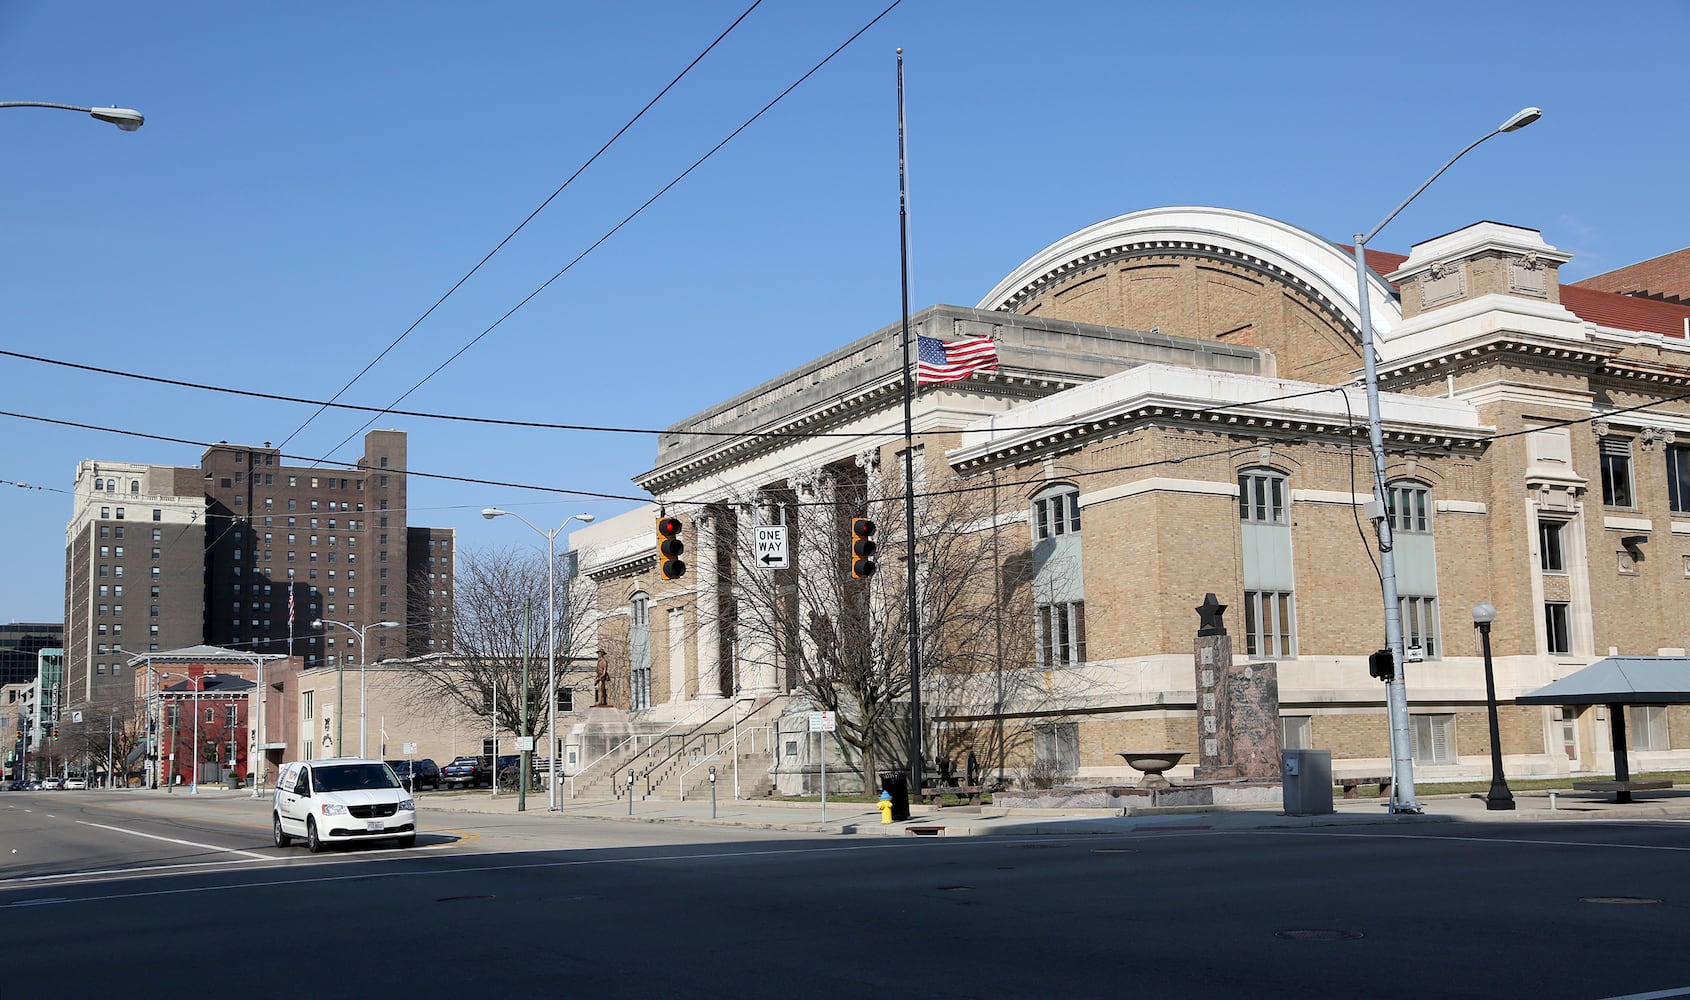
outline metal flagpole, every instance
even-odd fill
[[[909,766],[911,794],[920,793],[923,768],[923,746],[918,617],[913,457],[913,385],[909,315],[909,280],[905,122],[902,47],[897,49],[897,81],[900,269],[902,316],[904,457],[904,502],[906,554],[906,576],[910,694]]]

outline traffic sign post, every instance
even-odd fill
[[[759,566],[769,569],[786,569],[790,567],[788,543],[788,530],[786,525],[759,525],[755,527],[754,542],[754,562]]]
[[[809,730],[818,734],[818,753],[820,765],[821,800],[821,822],[826,822],[826,806],[827,798],[825,733],[836,731],[836,713],[829,711],[809,712]]]

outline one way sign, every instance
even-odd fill
[[[789,565],[787,525],[758,525],[755,530],[754,551],[754,561],[760,566],[770,569],[787,569]]]

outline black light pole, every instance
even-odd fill
[[[916,589],[918,581],[916,553],[912,407],[914,375],[911,362],[907,229],[907,193],[902,51],[899,47],[897,55],[898,138],[900,221],[900,265],[902,316],[904,451],[904,503],[909,682],[911,720],[909,738],[909,780],[912,794],[919,794],[923,780],[923,737],[919,632],[919,607]]]
[[[1496,616],[1496,607],[1489,602],[1481,602],[1472,608],[1473,620],[1481,635],[1486,684],[1492,772],[1491,785],[1486,797],[1486,810],[1514,810],[1517,806],[1505,780],[1500,742],[1498,712],[1490,639],[1491,624]]]

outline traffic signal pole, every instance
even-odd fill
[[[913,451],[913,379],[911,349],[907,228],[907,180],[902,49],[897,49],[897,83],[900,271],[902,318],[904,459],[904,500],[906,559],[906,581],[910,702],[909,769],[911,794],[918,795],[922,786],[923,759],[922,754],[923,734],[917,586]]]

